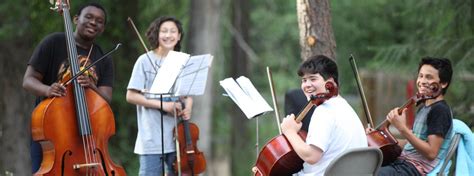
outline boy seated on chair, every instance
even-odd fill
[[[416,84],[419,93],[428,93],[432,88],[430,85],[438,83],[442,92],[436,97],[424,101],[418,110],[412,130],[406,124],[406,109],[402,110],[402,114],[398,114],[398,108],[391,110],[386,117],[389,122],[395,127],[406,140],[398,142],[403,149],[402,154],[392,163],[380,169],[378,175],[400,176],[404,175],[408,176],[425,175],[431,171],[439,162],[442,157],[444,157],[449,145],[446,141],[449,141],[452,136],[452,113],[447,103],[443,98],[450,84],[452,75],[452,68],[451,63],[448,59],[442,58],[425,57],[419,62],[418,73]]]
[[[316,176],[323,175],[330,162],[345,151],[353,148],[364,147],[368,146],[367,140],[362,123],[354,110],[341,95],[337,95],[328,99],[314,109],[309,125],[306,140],[303,140],[298,134],[303,124],[297,122],[293,113],[282,120],[281,127],[282,131],[298,156],[304,161],[302,170],[297,173],[297,175],[307,175]],[[331,59],[322,55],[317,55],[309,58],[299,66],[298,74],[301,78],[301,88],[308,100],[310,96],[330,91],[325,87],[326,83],[331,82],[338,88],[338,72],[336,63]],[[258,169],[254,167],[253,172],[258,172]]]

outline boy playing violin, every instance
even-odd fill
[[[440,160],[445,154],[448,148],[448,142],[452,135],[452,113],[449,106],[444,99],[444,95],[449,87],[452,75],[452,66],[448,59],[425,57],[420,61],[418,69],[418,76],[416,81],[416,85],[420,94],[433,92],[431,84],[439,84],[442,92],[436,97],[424,101],[417,112],[412,130],[406,124],[406,109],[402,110],[402,114],[398,114],[398,108],[391,110],[386,117],[390,124],[394,126],[406,140],[398,142],[403,149],[401,156],[396,160],[388,165],[381,168],[378,175],[405,175],[410,176],[421,175],[425,175],[431,171],[438,164]]]

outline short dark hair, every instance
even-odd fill
[[[104,14],[104,18],[105,18],[104,24],[106,24],[107,20],[107,15],[106,11],[104,7],[98,3],[94,2],[89,2],[91,3],[87,3],[80,6],[78,12],[77,10],[76,16],[80,16],[84,8],[85,9],[87,7],[92,6],[98,8],[102,10]]]
[[[433,67],[437,70],[438,70],[440,81],[442,83],[447,83],[447,85],[442,91],[443,96],[446,92],[450,84],[452,77],[453,72],[451,62],[449,59],[445,58],[439,58],[431,57],[427,56],[422,58],[419,64],[418,71],[418,73],[423,65],[429,65]]]
[[[163,16],[154,20],[147,29],[146,36],[153,50],[159,46],[159,31],[161,26],[164,22],[171,21],[175,23],[181,36],[181,39],[184,37],[184,33],[183,29],[182,24],[179,20],[174,17],[168,16]],[[180,51],[181,49],[181,42],[182,40],[179,40],[175,46],[173,51]]]
[[[317,56],[312,56],[302,63],[299,68],[297,74],[301,77],[305,75],[303,74],[318,74],[318,73],[326,80],[332,77],[337,85],[339,85],[338,80],[338,72],[337,65],[334,60],[333,60],[326,56],[322,55],[315,55]]]

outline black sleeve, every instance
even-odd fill
[[[110,57],[103,59],[103,65],[101,70],[101,74],[98,81],[97,86],[108,86],[113,87],[114,81],[114,65],[113,61],[111,57]]]
[[[449,131],[452,125],[452,121],[451,112],[449,107],[444,101],[434,104],[433,106],[428,114],[427,121],[428,130],[427,131],[428,135],[435,134],[442,136],[444,138],[445,136]]]
[[[27,65],[31,65],[37,71],[44,75],[47,71],[48,70],[48,66],[52,64],[50,62],[53,57],[53,52],[55,39],[55,35],[48,35],[47,37],[43,38],[41,42],[37,45]]]
[[[111,56],[107,56],[109,57],[103,59],[103,60],[98,63],[98,69],[99,67],[98,74],[99,79],[96,86],[106,86],[113,87],[114,81],[114,64],[113,59]],[[101,56],[96,59],[98,59],[104,55],[104,54],[100,46],[98,45],[96,45],[99,51],[100,55]]]

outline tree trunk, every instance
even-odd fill
[[[298,24],[300,32],[300,36],[301,56],[304,61],[309,57],[315,55],[324,55],[333,59],[336,59],[336,45],[331,24],[331,20],[330,5],[329,0],[297,0],[297,8]]]
[[[24,72],[26,68],[29,57],[29,46],[31,42],[27,39],[31,37],[23,37],[11,39],[15,41],[4,41],[0,42],[0,52],[2,56],[0,60],[0,72],[1,76],[0,81],[1,85],[0,92],[2,98],[0,101],[0,114],[2,114],[0,120],[0,149],[1,153],[0,160],[0,175],[6,175],[10,173],[14,175],[31,175],[30,144],[30,125],[31,113],[33,108],[34,98],[22,88],[22,83]]]
[[[231,44],[232,50],[230,65],[231,76],[235,78],[242,75],[249,75],[249,59],[244,50],[239,44],[239,40],[243,40],[248,43],[249,33],[249,0],[242,0],[240,1],[232,1],[231,5],[232,11],[232,25],[238,35],[233,35]],[[230,113],[229,117],[231,118],[231,163],[232,175],[242,175],[248,171],[238,167],[244,163],[249,159],[241,151],[247,147],[249,136],[248,121],[243,115],[239,108],[233,108]]]
[[[219,24],[221,13],[221,0],[202,0],[198,1],[191,1],[190,17],[191,15],[190,23],[188,27],[189,34],[187,34],[187,52],[192,55],[209,54],[213,55],[215,60],[220,44],[220,22]],[[192,97],[194,101],[193,105],[192,118],[191,120],[197,124],[200,130],[198,147],[205,155],[207,163],[207,168],[206,170],[209,175],[223,175],[223,173],[219,173],[218,168],[213,168],[211,164],[214,161],[211,155],[211,132],[212,112],[214,92],[212,82],[213,84],[213,67],[216,67],[215,62],[211,67],[208,74],[208,79],[204,95]]]

